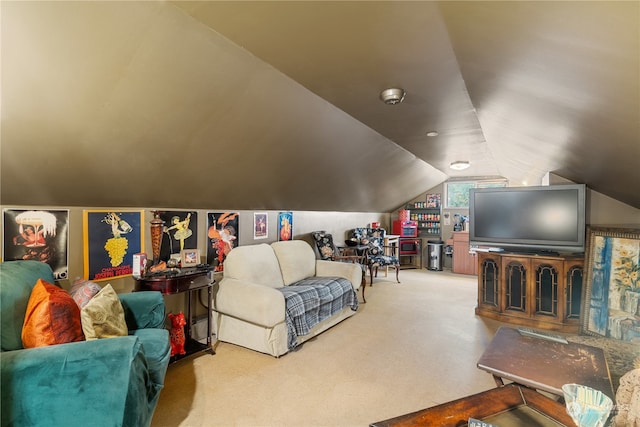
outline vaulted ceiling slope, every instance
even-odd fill
[[[22,2],[4,1],[0,4],[2,64],[1,204],[38,205],[317,210],[386,212],[449,178],[505,176],[513,185],[538,184],[548,171],[640,208],[640,49],[639,2],[426,2],[414,1],[328,2],[218,2]],[[404,103],[388,106],[377,98],[383,89],[396,86],[407,90]],[[461,173],[448,169],[450,161],[469,160],[472,166]]]

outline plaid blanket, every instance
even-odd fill
[[[288,330],[288,347],[290,351],[297,346],[297,337],[309,334],[312,327],[348,306],[355,312],[358,307],[357,295],[350,282],[344,278],[334,277],[311,277],[279,289],[285,297],[286,308],[285,319]]]

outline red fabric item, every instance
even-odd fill
[[[182,355],[186,354],[184,346],[186,338],[185,337],[184,326],[186,325],[186,321],[183,313],[181,312],[177,314],[170,313],[168,316],[171,322],[170,338],[171,352],[171,356],[178,354]]]

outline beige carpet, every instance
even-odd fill
[[[386,419],[495,387],[492,376],[476,368],[476,362],[501,323],[473,315],[477,296],[476,278],[426,270],[402,270],[400,274],[401,285],[396,283],[391,278],[378,277],[366,291],[367,303],[361,304],[358,313],[305,344],[298,350],[278,359],[226,343],[218,343],[215,356],[205,355],[181,361],[169,367],[165,386],[152,423],[152,427],[188,426],[365,426],[372,422]]]

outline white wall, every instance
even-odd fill
[[[318,230],[323,230],[333,234],[336,244],[344,244],[344,240],[348,237],[348,233],[352,228],[367,226],[373,221],[379,221],[383,227],[389,227],[389,213],[318,212],[312,211],[293,211],[293,225],[294,239],[307,241],[311,244],[310,232]],[[69,210],[68,274],[68,280],[60,280],[60,285],[68,289],[75,278],[84,276],[83,215],[83,210],[98,209],[105,209],[101,207],[20,206],[0,206],[3,212],[6,209],[35,210]],[[267,211],[268,217],[268,239],[253,240],[253,211],[241,211],[230,209],[212,209],[210,210],[195,210],[198,214],[198,248],[204,261],[206,257],[206,250],[207,240],[206,233],[208,212],[239,212],[239,245],[248,245],[258,243],[270,243],[277,240],[277,218],[279,211]],[[134,280],[130,276],[106,281],[102,284],[110,283],[117,292],[130,292],[134,286]],[[152,210],[194,210],[186,208],[139,208],[144,210],[144,220],[147,225],[153,217]],[[147,227],[144,231],[144,247],[147,254],[151,254],[151,243],[149,230]],[[4,232],[4,214],[0,219],[0,231]],[[114,206],[107,209],[120,209]],[[4,247],[2,254],[4,258]]]

